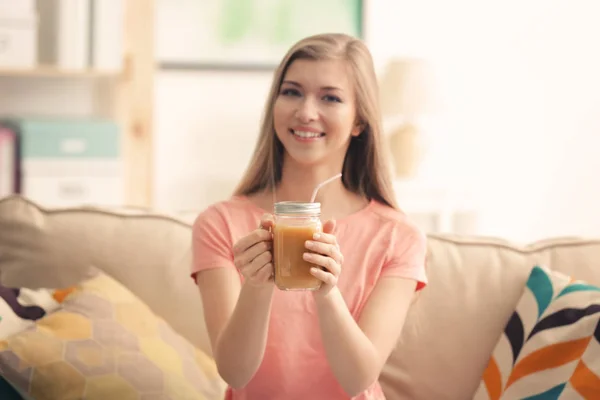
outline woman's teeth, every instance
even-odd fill
[[[293,130],[292,133],[297,136],[304,138],[314,138],[319,137],[323,134],[313,132],[301,131]]]

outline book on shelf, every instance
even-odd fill
[[[122,65],[123,36],[123,29],[115,29],[124,26],[124,5],[122,0],[91,0],[91,24],[90,28],[91,36],[91,50],[90,63],[91,67],[97,70],[108,71],[117,71],[121,69]]]
[[[40,39],[40,63],[48,65],[54,65],[60,68],[70,70],[92,69],[104,71],[119,71],[122,66],[122,59],[124,19],[124,0],[45,0],[39,3]]]
[[[0,197],[4,197],[16,193],[20,193],[20,162],[19,137],[16,131],[7,126],[0,125]]]

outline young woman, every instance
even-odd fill
[[[377,82],[370,53],[362,41],[342,34],[325,34],[306,38],[293,46],[285,56],[275,74],[254,156],[232,199],[212,205],[198,216],[193,229],[193,257],[192,274],[200,290],[207,327],[220,376],[228,383],[227,399],[283,399],[288,400],[385,399],[377,378],[397,342],[414,293],[426,285],[425,264],[426,244],[424,236],[396,206],[382,147]],[[274,201],[308,201],[315,186],[341,171],[343,175],[319,191],[316,201],[322,204],[323,233],[306,242],[305,260],[324,268],[313,268],[311,273],[323,283],[318,291],[281,291],[274,285],[271,226]]]

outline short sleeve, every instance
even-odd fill
[[[203,270],[233,266],[233,254],[229,228],[224,217],[217,207],[211,206],[200,214],[196,219],[193,225],[192,234],[192,255],[191,276],[195,279],[196,273]]]
[[[413,279],[417,281],[417,291],[423,289],[427,284],[426,265],[427,243],[426,235],[420,230],[414,226],[401,224],[395,230],[389,247],[387,260],[382,269],[381,277],[388,276],[392,276]]]

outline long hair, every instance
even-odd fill
[[[342,181],[345,188],[370,200],[374,199],[393,208],[398,208],[396,202],[391,182],[390,171],[382,144],[382,133],[378,86],[371,55],[366,45],[360,40],[348,35],[335,33],[314,35],[301,40],[292,47],[284,57],[276,70],[264,110],[259,137],[247,170],[233,193],[246,196],[268,189],[274,191],[281,179],[284,149],[282,144],[275,133],[273,114],[273,107],[279,93],[281,84],[290,65],[297,59],[316,60],[342,60],[347,62],[355,85],[357,114],[363,131],[357,136],[352,137],[344,161],[342,173]]]

